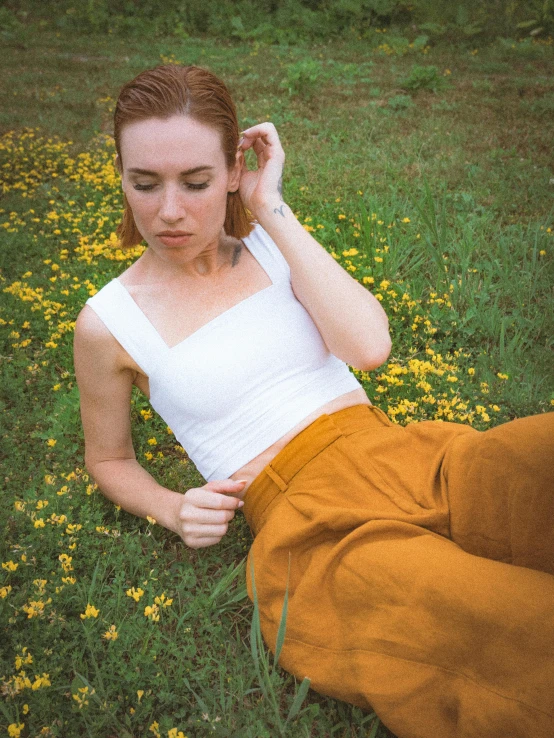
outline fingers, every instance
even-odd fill
[[[218,543],[227,532],[229,523],[233,519],[236,510],[244,504],[239,498],[234,496],[243,490],[247,480],[237,481],[228,480],[217,480],[207,483],[204,487],[189,489],[184,496],[184,501],[179,512],[179,521],[178,532],[189,547],[200,548]]]
[[[242,132],[242,141],[239,147],[244,151],[252,147],[258,156],[263,153],[268,158],[272,158],[276,157],[284,159],[284,152],[276,129],[273,123],[269,122],[265,122],[249,128]]]
[[[216,510],[234,510],[243,506],[242,502],[238,497],[232,496],[240,493],[244,487],[245,482],[235,482],[232,480],[219,480],[207,483],[204,487],[189,489],[185,494],[185,499],[192,505],[201,508],[206,508]]]

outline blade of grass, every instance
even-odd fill
[[[310,687],[311,681],[308,677],[305,677],[299,687],[292,704],[287,717],[285,724],[286,725],[292,720],[296,717],[308,692]]]
[[[290,552],[289,557],[287,579],[282,611],[277,635],[273,669],[274,670],[277,665],[283,646],[285,637],[288,608],[289,585],[290,575]]]

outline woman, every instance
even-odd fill
[[[387,318],[379,302],[341,268],[301,226],[282,197],[283,151],[275,128],[268,122],[248,128],[239,138],[235,108],[223,83],[204,69],[168,65],[144,72],[122,89],[115,112],[115,140],[125,208],[120,234],[123,247],[147,242],[143,256],[89,300],[78,317],[75,333],[75,360],[86,445],[86,465],[105,495],[133,514],[153,517],[195,549],[218,543],[241,506],[255,535],[247,571],[254,569],[265,641],[274,649],[285,589],[289,591],[287,635],[279,663],[298,677],[310,676],[313,689],[375,711],[400,738],[529,736],[544,738],[554,736],[554,518],[552,452],[553,414],[517,420],[483,433],[455,423],[425,422],[399,427],[373,406],[346,364],[369,371],[385,361],[391,349]],[[208,483],[181,494],[160,485],[137,463],[131,441],[129,406],[133,384],[143,391],[185,448]],[[247,171],[243,152],[253,148],[259,167]]]

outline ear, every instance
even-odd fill
[[[228,192],[235,192],[238,190],[240,181],[241,173],[244,161],[244,153],[240,149],[236,154],[235,162],[233,166],[229,171],[228,186]]]

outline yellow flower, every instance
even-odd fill
[[[472,367],[471,366],[468,370],[468,374],[472,376],[475,374],[475,369]]]
[[[11,584],[6,586],[0,587],[0,598],[4,599],[5,598],[6,598],[12,589],[12,588]]]
[[[147,514],[146,518],[148,522],[152,525],[155,525],[157,521],[152,517],[148,515]]]
[[[144,694],[144,690],[137,690],[137,695],[139,703],[140,702]]]
[[[100,611],[89,603],[86,608],[85,613],[80,614],[80,618],[82,619],[95,618],[97,617]]]
[[[103,638],[107,640],[116,640],[118,637],[118,633],[115,625],[111,625],[108,630],[104,633]]]
[[[344,220],[346,219],[346,215],[342,214],[339,214],[338,217],[339,220]]]
[[[32,684],[32,690],[35,691],[41,688],[51,686],[51,682],[49,678],[49,674],[43,673],[42,676],[35,675],[35,680]]]
[[[173,728],[168,731],[168,738],[187,738],[182,731],[178,731],[178,729],[177,728]]]
[[[497,375],[500,379],[505,380],[509,379],[509,376],[506,374],[499,372],[498,371]]]
[[[161,735],[159,731],[159,726],[158,722],[154,721],[149,727],[149,731],[153,733],[156,738],[161,738]]]
[[[8,736],[11,738],[19,738],[21,733],[25,726],[25,723],[13,723],[8,726]]]
[[[155,437],[151,437],[153,438],[148,439],[148,444],[152,446],[153,446],[157,445],[157,441]]]
[[[144,594],[144,591],[140,587],[135,589],[135,587],[132,587],[126,591],[126,595],[132,598],[137,602],[139,601]]]
[[[150,621],[156,622],[160,620],[159,612],[159,608],[157,604],[150,606],[146,606],[144,610],[144,614]]]
[[[411,222],[410,218],[406,217],[402,219],[402,222],[405,223],[409,223]]]
[[[2,563],[2,568],[8,571],[12,571],[12,572],[17,570],[19,564],[14,562],[11,560]]]
[[[58,440],[50,438],[49,440],[48,438],[47,444],[49,447],[53,447],[56,445],[57,441]]]
[[[147,460],[149,460],[149,461],[153,459],[153,454],[150,452],[145,452],[145,454],[144,455]]]
[[[71,571],[73,568],[71,564],[72,560],[72,557],[71,557],[66,554],[59,554],[58,558],[65,572]]]
[[[365,276],[364,278],[363,276],[362,282],[365,284],[374,284],[375,281],[373,277],[369,276]]]

